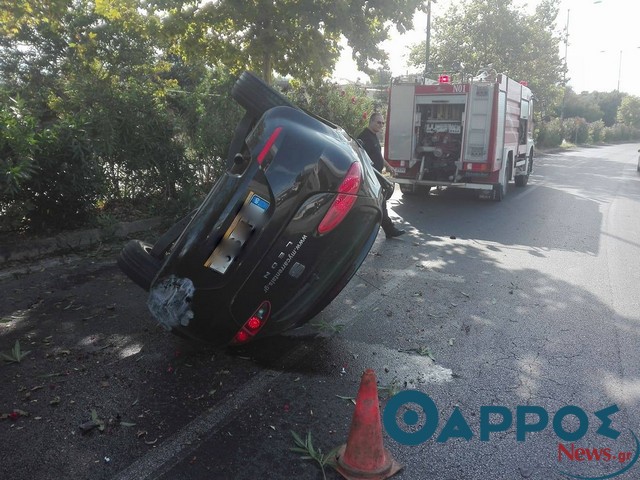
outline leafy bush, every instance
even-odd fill
[[[46,128],[42,127],[22,100],[9,98],[0,102],[0,166],[2,170],[0,189],[0,212],[4,231],[29,230],[40,232],[72,227],[82,224],[91,214],[96,202],[103,190],[103,176],[91,153],[84,128],[74,123],[52,123]]]
[[[619,123],[609,127],[605,128],[604,133],[604,140],[607,142],[613,142],[636,141],[640,139],[640,129],[634,128],[630,126],[623,124]]]
[[[228,149],[236,126],[245,112],[229,95],[236,79],[224,71],[203,71],[198,79],[189,80],[182,77],[182,82],[193,90],[172,91],[168,96],[168,107],[172,112],[176,128],[180,133],[180,137],[185,146],[185,155],[183,161],[184,171],[189,180],[181,185],[179,196],[183,199],[204,194],[223,172]],[[196,71],[188,73],[193,76]]]
[[[0,103],[0,205],[6,203],[19,192],[24,182],[28,181],[37,170],[37,165],[34,159],[34,153],[37,142],[37,135],[35,129],[36,121],[27,109],[24,102],[20,98],[14,99],[9,98]]]
[[[565,119],[562,126],[564,135],[564,139],[572,143],[579,144],[583,144],[587,143],[589,135],[589,130],[587,122],[584,118],[576,117]]]
[[[316,86],[304,84],[297,82],[291,82],[291,88],[285,93],[299,106],[342,127],[351,137],[356,137],[367,125],[370,114],[381,109],[380,103],[375,101],[368,93],[365,87],[357,85],[340,86],[334,83],[325,81]]]
[[[23,187],[14,197],[16,203],[28,206],[21,223],[21,227],[28,228],[37,232],[48,232],[82,226],[94,212],[97,201],[104,192],[104,176],[100,167],[94,160],[85,131],[76,124],[56,124],[42,132],[35,158],[38,166],[37,172],[32,175],[30,179],[24,182]]]
[[[604,141],[604,137],[605,127],[604,121],[600,120],[588,124],[589,132],[589,141],[595,143],[600,143]]]
[[[562,126],[559,119],[555,118],[548,122],[543,123],[537,126],[536,135],[536,144],[541,147],[551,148],[561,146],[563,139],[569,142],[579,144],[596,144],[604,142],[610,143],[640,140],[640,130],[624,124],[617,124],[611,127],[606,127],[602,119],[588,124],[583,118],[573,118],[565,119]]]
[[[537,128],[536,144],[540,147],[545,147],[549,148],[561,146],[564,136],[560,119],[555,118],[550,121],[540,124]]]

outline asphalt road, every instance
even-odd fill
[[[224,420],[212,422],[212,432],[196,448],[182,449],[182,460],[164,470],[161,478],[321,478],[317,468],[291,454],[290,424],[303,435],[309,432],[324,452],[346,442],[352,406],[340,397],[356,395],[360,375],[365,368],[375,369],[382,387],[419,390],[430,395],[441,417],[434,436],[416,446],[403,445],[386,436],[385,445],[405,467],[398,479],[539,479],[566,478],[561,472],[593,478],[614,474],[632,463],[623,452],[640,453],[631,431],[640,433],[640,372],[636,354],[640,351],[640,220],[640,179],[635,168],[637,144],[577,150],[538,158],[529,186],[521,189],[512,185],[504,202],[480,201],[465,192],[433,192],[428,198],[394,197],[392,210],[410,233],[399,241],[378,240],[369,259],[349,287],[317,320],[328,325],[342,325],[342,331],[322,342],[303,343],[275,378],[266,371],[262,375],[269,383],[251,386],[253,396]],[[488,440],[481,440],[480,413],[485,406],[502,406],[512,413],[513,425],[504,432],[488,433]],[[559,453],[560,443],[569,451],[580,448],[610,449],[611,461],[582,460]],[[612,428],[622,433],[615,439],[597,433],[601,423],[593,413],[615,405],[621,410],[611,416]],[[453,421],[449,436],[439,436],[456,407],[474,434],[469,440],[460,437],[464,425]],[[539,417],[525,412],[534,405],[548,412],[548,426],[539,432],[526,432],[526,424],[538,423]],[[558,410],[559,431],[568,440],[578,427],[588,427],[585,435],[575,441],[564,441],[554,429],[553,422]],[[639,478],[640,466],[633,466],[616,478]],[[559,410],[572,405],[586,413],[586,420],[570,414],[578,410]],[[518,411],[525,417],[517,429]],[[382,388],[383,406],[389,389]],[[491,416],[491,423],[499,423],[501,417]],[[525,439],[518,441],[518,429]]]
[[[640,466],[633,463],[640,451],[635,435],[640,435],[640,293],[640,175],[636,171],[638,145],[620,145],[577,150],[538,157],[528,187],[511,186],[504,202],[479,200],[468,192],[440,191],[423,198],[394,195],[390,209],[409,234],[390,241],[380,235],[365,263],[341,295],[313,321],[315,326],[253,348],[237,357],[225,357],[225,395],[212,406],[183,421],[157,444],[138,450],[123,463],[111,462],[112,479],[323,479],[319,466],[295,453],[291,431],[312,436],[314,445],[325,453],[346,442],[362,372],[370,367],[377,374],[382,410],[394,392],[421,391],[438,410],[438,419],[424,414],[415,403],[400,411],[397,421],[404,432],[420,432],[424,425],[433,426],[435,433],[410,446],[385,430],[384,445],[404,468],[394,479],[471,479],[640,478]],[[128,308],[142,315],[144,298],[137,303],[131,291]],[[181,391],[167,381],[167,397],[178,403]],[[612,422],[604,427],[595,412],[606,410]],[[203,367],[192,381],[206,383],[208,378]],[[406,410],[417,411],[418,424],[413,423]],[[340,478],[329,466],[325,478]],[[153,379],[155,388],[162,390],[162,377]],[[170,352],[170,340],[157,339]],[[183,389],[199,390],[182,380]],[[548,423],[535,427],[547,413]],[[215,370],[215,382],[224,373]]]

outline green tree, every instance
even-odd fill
[[[629,95],[623,98],[619,107],[617,117],[619,122],[623,124],[637,129],[640,128],[640,97]]]
[[[592,95],[595,97],[600,109],[603,113],[602,119],[606,127],[607,126],[613,126],[617,120],[617,111],[625,94],[618,91],[614,91],[610,92],[592,92]]]
[[[392,73],[389,69],[385,68],[378,68],[375,72],[371,77],[371,84],[375,86],[388,87],[392,79]]]
[[[627,95],[618,91],[606,92],[587,92],[585,91],[578,94],[568,87],[565,99],[565,117],[569,118],[575,116],[582,117],[590,122],[602,120],[606,126],[613,126],[617,121],[617,112],[622,100]]]
[[[0,0],[0,137],[0,170],[4,176],[0,185],[0,217],[11,216],[20,228],[50,228],[64,223],[65,227],[80,224],[108,199],[180,198],[197,194],[217,177],[241,110],[229,97],[235,74],[244,69],[260,70],[267,79],[274,72],[303,79],[318,98],[332,99],[338,94],[340,102],[317,107],[354,134],[371,110],[369,91],[335,92],[321,79],[333,70],[342,37],[346,39],[360,68],[367,72],[385,65],[385,54],[378,46],[393,24],[401,32],[412,25],[413,12],[423,4],[418,0],[357,1],[301,0],[268,1],[264,0],[144,0]]]
[[[554,32],[558,8],[556,0],[543,0],[538,4],[534,13],[528,14],[519,6],[514,5],[512,0],[465,0],[452,3],[445,13],[432,18],[431,64],[445,71],[458,71],[461,64],[465,75],[472,75],[489,65],[498,72],[504,72],[512,78],[526,81],[540,102],[550,108],[561,101],[562,94],[563,63],[559,56],[560,37]],[[410,60],[414,66],[425,68],[425,44],[421,43],[412,49]]]
[[[117,197],[123,194],[159,193],[173,196],[184,177],[180,163],[184,148],[178,143],[171,116],[167,110],[166,93],[176,82],[163,76],[169,66],[161,54],[165,44],[158,34],[159,18],[143,14],[136,0],[53,0],[49,2],[19,0],[3,8],[0,29],[0,80],[2,87],[0,110],[12,109],[12,99],[22,98],[32,119],[33,141],[30,156],[22,155],[22,164],[17,163],[17,142],[11,139],[13,172],[27,173],[25,161],[29,157],[32,168],[26,176],[13,175],[11,197],[0,197],[1,211],[8,211],[17,205],[26,205],[27,211],[21,215],[32,227],[45,228],[46,224],[71,226],[82,222],[105,194]]]
[[[160,1],[153,2],[157,8],[165,8],[171,3],[164,26],[165,33],[175,39],[176,51],[189,58],[205,56],[211,64],[221,64],[234,71],[247,68],[260,72],[265,80],[270,83],[273,71],[282,76],[289,75],[302,80],[319,80],[331,73],[340,53],[340,42],[343,35],[353,50],[353,57],[361,71],[371,73],[376,63],[385,64],[388,56],[378,45],[388,38],[389,29],[393,24],[401,33],[411,28],[413,14],[424,3],[419,0],[284,0],[275,2],[270,0],[223,0],[203,2],[194,0],[180,2]]]
[[[596,96],[585,92],[577,94],[570,88],[568,88],[565,97],[565,107],[564,114],[565,118],[578,117],[584,118],[588,122],[594,122],[603,118],[603,113],[600,107]]]

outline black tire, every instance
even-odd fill
[[[508,190],[509,180],[512,174],[512,168],[513,168],[511,159],[509,160],[506,167],[505,175],[504,184],[500,183],[494,185],[493,194],[493,200],[498,201],[502,201],[507,194]]]
[[[524,175],[519,175],[515,177],[515,185],[519,187],[523,187],[527,185],[529,176],[528,174]]]
[[[400,184],[400,189],[403,195],[426,195],[431,191],[431,186],[421,185],[416,185]]]
[[[503,200],[506,195],[506,190],[507,184],[502,184],[498,183],[493,186],[492,199],[495,201],[499,202]]]
[[[404,195],[415,195],[415,192],[412,185],[404,184],[399,184],[401,192]]]
[[[187,216],[184,217],[175,224],[156,241],[149,253],[153,257],[158,259],[163,257],[168,252],[192,219],[198,211],[198,207],[190,212]]]
[[[528,160],[527,171],[525,175],[520,175],[515,177],[515,184],[519,187],[523,187],[527,185],[529,176],[533,170],[533,148],[529,154]]]
[[[413,190],[413,185],[408,185],[405,183],[400,183],[400,192],[401,190],[403,196],[406,195],[415,195],[416,193],[414,189]]]
[[[124,247],[117,259],[117,263],[121,270],[135,283],[147,291],[149,291],[151,284],[163,263],[163,259],[158,258],[151,255],[152,245],[138,240],[131,240]]]
[[[267,84],[261,79],[246,70],[238,79],[234,85],[231,94],[234,99],[243,107],[257,118],[261,117],[267,110],[279,106],[287,106],[297,108],[288,98]]]

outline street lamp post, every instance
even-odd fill
[[[429,75],[430,71],[429,67],[430,55],[430,48],[431,26],[431,4],[436,2],[436,0],[427,0],[427,17],[426,38],[425,61],[425,68],[424,73],[425,79]]]
[[[617,91],[620,92],[620,83],[621,75],[622,57],[622,50],[620,50],[619,55],[619,65],[618,74]]]
[[[621,77],[622,69],[623,51],[625,50],[620,49],[619,51],[618,72],[617,83],[617,87],[616,91],[620,93]],[[600,53],[607,53],[607,50],[601,50]],[[636,47],[636,48],[640,49],[640,46]]]
[[[564,45],[565,49],[564,56],[563,82],[563,96],[562,100],[560,120],[562,122],[564,118],[565,108],[566,95],[567,91],[567,84],[566,77],[568,66],[567,61],[567,57],[569,33],[569,19],[570,11],[568,8],[567,13],[567,20],[564,35]]]

